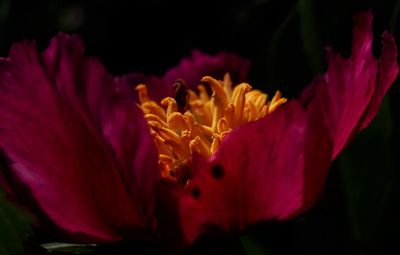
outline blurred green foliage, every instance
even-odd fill
[[[5,255],[11,255],[24,254],[24,242],[29,236],[32,233],[31,228],[31,220],[26,214],[21,212],[15,207],[8,202],[6,200],[2,192],[0,190],[0,254]]]

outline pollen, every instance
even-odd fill
[[[287,101],[278,90],[270,101],[268,95],[258,90],[254,89],[247,83],[242,83],[233,87],[230,75],[226,74],[222,81],[209,76],[203,77],[196,91],[187,89],[179,79],[179,86],[174,86],[178,92],[175,97],[167,97],[163,99],[159,103],[154,101],[149,97],[146,85],[141,84],[136,87],[141,108],[148,123],[150,130],[159,153],[159,164],[161,171],[161,176],[185,183],[189,178],[187,169],[194,152],[207,158],[217,151],[225,136],[240,125],[265,117]],[[212,91],[211,96],[207,91]]]

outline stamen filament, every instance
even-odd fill
[[[198,86],[198,93],[185,87],[181,88],[185,91],[185,100],[180,100],[179,108],[176,100],[171,97],[166,97],[158,104],[149,98],[147,87],[142,84],[136,87],[141,108],[144,113],[159,154],[159,165],[161,169],[161,177],[174,179],[186,184],[191,173],[187,173],[192,154],[197,153],[207,158],[217,151],[224,138],[235,128],[247,122],[254,121],[264,117],[275,110],[288,100],[282,97],[281,93],[277,91],[271,101],[268,101],[268,95],[258,90],[253,90],[249,84],[242,83],[232,88],[232,82],[228,73],[222,81],[217,80],[209,76],[205,76],[200,81],[204,83]],[[210,97],[206,88],[207,83],[211,88],[213,93]]]

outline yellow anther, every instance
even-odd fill
[[[166,115],[167,117],[171,115],[173,113],[178,111],[178,107],[176,102],[175,99],[174,99],[170,97],[166,97],[161,101],[161,105],[165,107],[167,107]]]
[[[245,83],[242,83],[234,88],[231,101],[234,106],[235,106],[235,110],[233,123],[233,127],[237,127],[239,125],[243,124],[245,121],[243,117],[245,103],[246,97],[245,99],[245,94],[251,90],[252,88],[249,84]]]
[[[259,117],[257,118],[262,118],[266,116],[268,112],[269,105],[264,105],[261,110],[259,114]]]
[[[199,100],[199,98],[195,91],[191,90],[188,90],[189,97],[188,102],[189,104],[194,101]]]
[[[218,121],[217,128],[218,133],[221,133],[229,129],[229,127],[225,118],[222,118]]]
[[[190,142],[193,138],[191,131],[187,130],[183,130],[185,131],[182,131],[181,136],[182,142],[185,148],[189,148],[189,144]]]
[[[142,104],[146,102],[150,101],[150,99],[148,95],[148,91],[146,85],[142,84],[139,85],[135,88],[138,92],[139,102]]]
[[[185,120],[184,116],[179,112],[175,112],[171,114],[170,114],[167,121],[168,125],[169,128],[176,131],[181,131],[186,130],[188,129],[188,125]]]
[[[202,134],[208,138],[212,139],[210,138],[213,136],[213,132],[211,128],[210,127],[205,125],[197,124],[196,126],[197,130],[199,130]]]
[[[170,148],[165,144],[165,140],[160,137],[160,136],[156,134],[157,135],[153,135],[153,138],[155,142],[157,149],[160,154],[169,155],[167,156],[172,156],[172,154]]]
[[[167,142],[167,141],[174,142],[177,144],[181,144],[181,140],[180,136],[173,131],[171,129],[162,127],[162,126],[152,122],[149,122],[149,126],[162,138]]]
[[[187,110],[183,113],[179,112],[176,100],[171,97],[167,97],[162,100],[160,105],[150,99],[145,85],[140,85],[136,88],[139,96],[140,106],[144,113],[150,129],[150,133],[153,137],[160,156],[159,163],[162,177],[176,179],[181,183],[182,175],[187,176],[183,172],[187,171],[193,153],[197,153],[205,157],[209,157],[218,150],[221,143],[233,129],[245,123],[265,117],[288,99],[282,97],[278,90],[269,103],[267,94],[254,90],[248,83],[242,83],[233,88],[229,73],[221,81],[208,76],[203,77],[202,82],[209,84],[213,92],[211,96],[207,93],[207,88],[202,84],[198,86],[198,93],[192,90],[188,90]],[[188,181],[185,176],[184,183]]]
[[[198,88],[199,92],[199,96],[202,102],[208,102],[210,99],[206,89],[205,86],[200,84],[197,88]]]
[[[167,123],[164,121],[158,116],[154,114],[146,114],[145,117],[148,122],[158,122],[161,126],[166,127],[168,127]]]
[[[259,112],[257,108],[253,102],[252,101],[248,101],[247,103],[246,101],[247,107],[249,111],[248,121],[253,121],[257,120],[259,116],[258,117]]]
[[[163,120],[164,121],[166,121],[166,115],[164,109],[158,105],[158,104],[153,101],[148,101],[141,104],[141,108],[145,114],[153,114],[157,116]]]
[[[169,141],[166,140],[165,143],[171,147],[171,152],[174,158],[178,159],[181,158],[185,158],[183,159],[189,158],[190,154],[190,151],[187,150],[187,148],[185,148],[183,142],[177,143],[176,142],[171,140]]]
[[[268,95],[266,94],[260,94],[257,98],[254,103],[257,108],[257,109],[259,112],[266,103],[267,103]]]
[[[212,115],[211,106],[211,102],[207,102],[205,103],[199,100],[197,100],[190,103],[191,111],[192,113],[198,121],[196,122],[202,123],[206,125],[211,125]]]
[[[228,103],[228,97],[224,90],[224,89],[221,83],[217,80],[209,76],[204,76],[201,81],[203,82],[207,82],[211,87],[213,91],[214,104],[221,106],[223,110],[227,105]]]
[[[273,112],[279,105],[284,104],[287,100],[286,98],[282,98],[281,95],[280,91],[277,91],[274,96],[270,103],[269,109],[268,112],[269,113]]]
[[[184,114],[184,118],[188,126],[190,131],[194,132],[195,131],[195,127],[196,123],[193,116],[190,112],[185,112]]]
[[[232,92],[232,81],[230,76],[229,73],[227,73],[224,75],[223,86],[224,90],[226,94],[230,99]]]
[[[202,122],[202,124],[210,126],[212,125],[212,118],[213,120],[212,111],[212,102],[210,101],[208,102],[206,102],[203,107]]]
[[[217,150],[221,143],[221,139],[219,135],[215,134],[213,138],[213,140],[210,150],[213,155]]]
[[[195,152],[207,158],[211,156],[211,152],[209,147],[197,136],[192,140],[191,140],[189,145],[191,153]]]
[[[260,91],[255,89],[250,91],[245,95],[246,99],[247,100],[251,100],[253,101],[257,99],[255,98],[258,98],[261,94],[265,94]]]

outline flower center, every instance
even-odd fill
[[[149,98],[146,85],[141,84],[136,87],[139,96],[140,106],[144,113],[159,153],[159,163],[162,177],[175,179],[184,183],[190,178],[189,164],[193,153],[197,153],[207,158],[211,156],[218,148],[225,136],[235,128],[245,123],[257,120],[272,112],[280,105],[286,102],[287,98],[282,98],[280,91],[276,92],[272,100],[268,100],[268,95],[258,90],[253,90],[249,84],[242,83],[232,88],[232,83],[229,74],[225,74],[223,81],[217,80],[209,76],[202,77],[202,84],[198,85],[198,92],[186,88],[181,80],[174,83],[174,98],[168,97],[161,100],[160,105]],[[210,97],[204,84],[209,84],[213,93]]]

